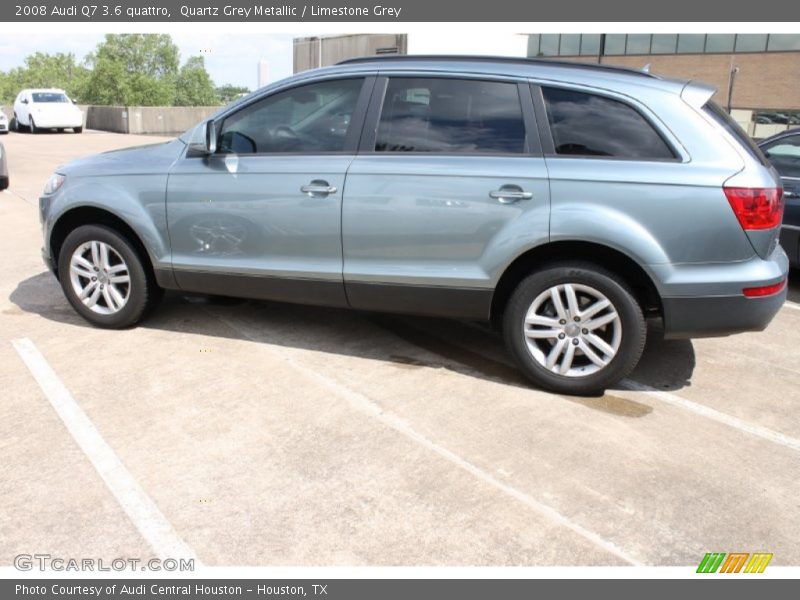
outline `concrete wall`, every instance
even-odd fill
[[[111,106],[89,106],[87,112],[87,128],[121,133],[142,134],[173,134],[185,131],[205,119],[218,110],[219,106],[205,107],[133,107]]]

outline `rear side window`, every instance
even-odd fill
[[[709,115],[739,143],[749,154],[763,165],[768,164],[762,152],[747,134],[730,115],[713,101],[709,101],[703,106],[703,110]]]
[[[602,96],[565,89],[544,87],[542,90],[556,153],[562,155],[603,157],[642,160],[657,160],[674,159],[675,155],[661,136],[645,118],[634,108],[622,102]]]
[[[762,148],[767,158],[778,171],[781,176],[800,178],[800,135],[788,136],[772,142]]]
[[[436,78],[391,78],[388,84],[378,128],[375,148],[377,152],[495,153],[525,153],[525,130],[521,105],[517,85],[512,83]]]

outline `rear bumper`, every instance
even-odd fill
[[[749,298],[742,296],[721,297],[663,298],[665,337],[672,339],[679,338],[709,337],[724,336],[747,331],[760,331],[766,328],[783,304],[787,295],[787,286],[781,292],[772,296],[757,298]]]
[[[778,244],[766,260],[757,258],[741,263],[673,267],[667,272],[669,276],[662,292],[662,302],[665,338],[684,338],[724,336],[747,331],[760,331],[766,328],[783,304],[787,296],[787,286],[773,295],[758,297],[746,297],[742,290],[746,288],[770,286],[788,280],[789,260],[783,249]]]

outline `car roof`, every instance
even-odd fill
[[[787,137],[797,136],[800,135],[800,128],[793,128],[773,135],[769,137],[765,138],[758,142],[758,145],[761,146],[781,139]]]
[[[555,59],[497,56],[439,55],[385,55],[350,59],[333,66],[313,70],[315,74],[352,72],[369,70],[388,71],[413,70],[455,73],[455,72],[531,78],[589,85],[600,87],[616,87],[615,84],[666,90],[679,94],[690,81],[661,77],[650,72],[646,69],[635,69],[613,65]]]

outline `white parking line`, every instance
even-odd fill
[[[207,307],[203,307],[207,312],[247,339],[255,342],[298,372],[346,400],[356,409],[369,415],[428,450],[433,452],[492,487],[512,497],[556,524],[566,527],[593,544],[632,565],[641,566],[641,561],[630,555],[611,541],[580,525],[551,507],[537,500],[533,497],[501,481],[488,472],[464,459],[453,452],[421,434],[400,417],[386,411],[378,404],[366,396],[306,366],[291,356],[295,353],[286,348],[276,351],[251,335],[248,330]]]
[[[762,426],[756,425],[701,404],[683,398],[675,394],[656,389],[631,380],[623,380],[622,385],[629,390],[636,391],[671,405],[681,408],[731,427],[743,432],[783,446],[800,452],[800,440]]]
[[[790,301],[785,301],[784,303],[784,307],[796,310],[800,310],[800,304]]]
[[[196,568],[201,565],[194,552],[182,541],[169,522],[123,464],[88,417],[74,399],[69,391],[30,339],[13,339],[12,344],[75,441],[90,461],[126,514],[159,558],[194,559]]]

